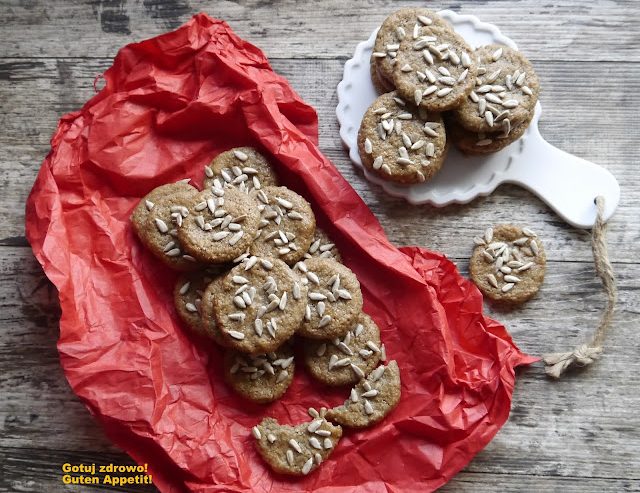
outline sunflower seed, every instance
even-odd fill
[[[522,272],[530,269],[534,264],[533,262],[529,262],[516,269],[517,272]]]
[[[413,117],[414,116],[410,113],[402,113],[398,115],[397,114],[397,118],[401,120],[411,120]]]
[[[309,443],[313,448],[321,450],[322,449],[322,445],[321,444],[317,438],[312,436],[312,437],[309,438]]]
[[[522,233],[527,236],[530,237],[534,238],[538,236],[537,235],[534,231],[529,228],[525,228],[527,227],[523,228],[522,229]]]
[[[486,111],[484,115],[485,116],[485,120],[490,127],[493,127],[494,125],[494,119],[493,115],[490,111]]]
[[[498,283],[496,278],[493,274],[489,274],[486,276],[489,283],[489,284],[495,288],[499,288]]]
[[[400,47],[400,45],[398,44],[387,44],[386,47],[387,51],[397,51]]]
[[[247,316],[243,313],[237,312],[238,313],[233,313],[228,316],[229,319],[235,321],[244,321],[246,317]]]
[[[241,332],[240,332],[232,330],[227,332],[232,338],[239,340],[243,340],[245,337],[245,335]]]
[[[452,90],[452,88],[448,87],[441,89],[437,92],[437,96],[440,97],[444,97],[448,95]]]
[[[512,270],[508,265],[504,265],[498,270],[504,274],[510,274]]]
[[[371,401],[365,400],[364,403],[364,410],[367,415],[370,415],[374,413],[374,411],[373,407],[370,402]]]
[[[438,90],[438,87],[435,85],[430,85],[432,86],[428,86],[423,92],[423,97],[429,96],[430,95],[434,93]]]
[[[384,58],[388,55],[384,52],[373,52],[372,55],[375,58]]]
[[[502,100],[499,96],[490,93],[485,95],[486,100],[492,103],[499,104],[503,104]]]
[[[531,96],[533,95],[533,91],[527,86],[522,86],[521,88],[522,92],[526,94],[527,95]]]
[[[485,99],[480,99],[478,103],[478,111],[480,115],[483,115],[484,114],[486,110],[487,104]]]
[[[493,52],[492,57],[493,62],[494,62],[498,61],[501,57],[503,53],[503,49],[502,48],[498,48],[497,50]]]
[[[468,68],[471,66],[471,60],[469,56],[466,52],[463,51],[461,54],[461,62],[463,67]]]
[[[422,90],[418,88],[414,92],[414,100],[416,105],[420,105],[421,102],[423,97],[422,94]]]
[[[529,246],[534,256],[538,256],[539,252],[539,247],[536,241],[532,239]]]
[[[454,86],[456,83],[456,79],[452,77],[441,77],[437,80],[442,84],[450,86]]]
[[[164,234],[168,232],[169,230],[168,226],[167,225],[162,219],[156,218],[155,219],[155,223],[159,232]]]
[[[365,377],[365,375],[361,368],[356,365],[352,363],[350,365],[352,370],[356,375],[359,379],[361,379]]]
[[[170,257],[174,257],[178,256],[182,253],[180,249],[178,248],[174,248],[165,253],[167,254],[166,255]]]
[[[302,468],[302,473],[303,475],[307,475],[310,471],[313,466],[313,458],[309,458],[305,463]]]
[[[511,283],[515,283],[513,284],[520,282],[521,279],[516,276],[512,275],[505,275],[504,277],[504,281]]]
[[[390,175],[391,173],[391,169],[387,164],[383,164],[381,167],[381,170],[385,173]]]
[[[475,145],[481,147],[489,145],[493,142],[491,139],[481,139],[476,142]]]
[[[411,72],[413,69],[410,64],[406,64],[402,66],[400,70],[403,72]]]
[[[387,111],[386,107],[380,107],[373,111],[374,114],[383,114],[387,112]]]
[[[364,143],[364,147],[365,151],[367,154],[371,154],[373,149],[371,141],[367,138],[366,138]]]
[[[504,101],[501,103],[503,107],[508,108],[510,109],[515,108],[519,105],[519,102],[517,100],[513,99],[505,101]]]
[[[515,86],[516,84],[519,88],[520,87],[524,84],[526,76],[526,74],[527,73],[523,72],[515,79]]]

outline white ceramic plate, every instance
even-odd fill
[[[557,149],[543,139],[537,128],[542,109],[538,102],[533,120],[523,137],[499,152],[486,156],[469,157],[462,154],[452,146],[443,168],[433,179],[425,183],[403,186],[385,181],[363,168],[357,148],[357,135],[363,115],[378,95],[370,79],[370,58],[378,28],[367,40],[357,45],[353,58],[345,63],[343,79],[337,87],[338,103],[336,112],[340,127],[341,138],[353,163],[363,169],[368,180],[381,186],[390,195],[404,198],[412,204],[429,203],[436,206],[445,206],[452,203],[466,203],[478,196],[488,195],[501,183],[515,183],[534,192],[569,223],[577,227],[591,228],[595,221],[595,197],[602,194],[605,198],[605,220],[611,216],[619,203],[620,195],[619,185],[611,173],[597,165]],[[496,26],[482,22],[476,16],[459,14],[447,10],[439,12],[472,47],[495,43],[518,49],[514,42],[502,34]]]

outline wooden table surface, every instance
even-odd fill
[[[351,165],[340,141],[334,112],[337,102],[335,88],[341,78],[343,65],[355,48],[398,4],[388,0],[295,2],[160,0],[93,1],[1,0],[0,5],[0,210],[4,221],[0,229],[0,491],[40,492],[87,491],[87,487],[64,487],[60,480],[62,462],[131,463],[130,459],[110,443],[69,388],[60,368],[56,350],[59,310],[55,294],[45,278],[24,237],[24,202],[48,148],[50,136],[62,114],[79,108],[93,93],[93,78],[110,66],[118,47],[176,28],[198,10],[225,19],[240,36],[262,48],[273,65],[320,114],[320,148],[339,168],[378,217],[392,240],[400,245],[416,244],[448,254],[466,273],[471,238],[491,223],[511,221],[529,225],[543,237],[549,261],[547,279],[538,297],[516,311],[489,313],[505,323],[522,349],[533,354],[572,348],[592,333],[605,302],[593,265],[588,233],[567,226],[540,200],[516,186],[502,186],[489,197],[476,199],[470,204],[437,209],[427,206],[409,207],[372,186]],[[519,372],[510,419],[497,436],[443,491],[607,491],[640,491],[640,364],[638,338],[640,298],[640,185],[638,179],[640,128],[636,120],[640,102],[640,11],[634,0],[542,2],[538,0],[430,2],[429,7],[470,13],[495,24],[515,40],[534,65],[541,79],[542,133],[555,146],[605,166],[619,179],[623,199],[609,227],[610,255],[617,274],[620,300],[603,360],[558,382],[548,380],[539,364]],[[126,491],[156,491],[150,487]]]

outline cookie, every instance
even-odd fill
[[[266,418],[251,430],[256,442],[256,447],[258,452],[269,466],[277,473],[296,476],[308,475],[330,456],[342,436],[342,428],[331,423],[321,416],[309,422],[294,426],[282,425],[272,418]]]
[[[379,74],[376,66],[372,58],[372,61],[370,67],[370,72],[372,83],[375,89],[378,94],[383,94],[395,90],[395,87],[388,81],[382,79]]]
[[[214,180],[215,184],[212,188],[196,194],[186,205],[189,211],[190,215],[178,230],[178,236],[183,247],[190,255],[203,262],[219,264],[229,262],[245,251],[252,242],[258,230],[258,224],[260,220],[258,205],[252,197],[234,188],[223,188],[218,180]]]
[[[215,308],[213,302],[219,291],[223,276],[217,276],[214,280],[207,285],[201,297],[200,309],[202,324],[202,331],[209,337],[222,347],[229,348],[230,346],[228,340],[224,337],[218,324],[214,312]]]
[[[312,242],[304,256],[303,260],[315,257],[328,258],[341,262],[341,257],[334,243],[333,244],[325,231],[316,227]]]
[[[364,166],[378,176],[386,180],[404,184],[420,183],[431,179],[442,166],[447,152],[445,127],[439,114],[430,112],[425,119],[424,111],[419,111],[415,106],[408,104],[394,93],[388,93],[377,98],[364,115],[358,135],[358,143],[359,153]]]
[[[470,262],[470,272],[471,278],[485,296],[494,301],[511,305],[519,304],[533,297],[538,291],[544,279],[546,264],[546,255],[542,244],[535,233],[528,228],[522,228],[512,225],[506,224],[488,228],[482,237],[474,237],[475,247]]]
[[[264,186],[273,186],[278,185],[277,176],[266,158],[251,147],[239,147],[223,152],[214,158],[210,164],[204,168],[205,174],[204,187],[212,187],[216,178],[225,186],[236,187],[242,191],[249,192],[255,189],[260,189]]]
[[[251,354],[267,353],[275,350],[295,333],[304,317],[307,295],[307,290],[298,277],[285,263],[277,259],[258,258],[252,255],[235,267],[218,282],[214,282],[211,287],[212,312],[227,344],[239,351]]]
[[[258,200],[261,213],[258,236],[250,247],[251,254],[260,257],[270,257],[279,258],[291,266],[302,258],[312,242],[316,226],[315,217],[309,203],[299,195],[285,187],[266,187],[251,194]]]
[[[286,391],[293,379],[295,367],[293,352],[289,344],[284,344],[274,352],[252,356],[232,350],[227,350],[224,355],[223,362],[225,379],[232,389],[241,396],[254,402],[261,403],[273,402],[282,396]]]
[[[429,32],[432,27],[448,28],[449,24],[434,12],[423,8],[404,8],[393,13],[385,19],[377,33],[371,58],[372,80],[375,72],[375,76],[378,80],[382,88],[389,89],[380,92],[388,92],[394,90],[393,71],[398,50],[402,41],[411,39],[416,40]]]
[[[402,40],[393,69],[393,78],[396,90],[401,97],[429,111],[440,112],[456,108],[462,104],[469,95],[475,84],[477,65],[470,46],[451,28],[430,28],[426,35],[415,40],[409,39]]]
[[[331,341],[304,340],[304,362],[311,375],[317,380],[330,386],[351,385],[356,383],[370,373],[378,365],[385,347],[381,347],[379,329],[373,320],[368,315],[361,313],[354,327],[342,338],[337,338]]]
[[[132,218],[141,241],[149,250],[167,266],[178,271],[193,271],[201,268],[201,264],[186,250],[179,238],[179,229],[188,216],[189,212],[187,206],[192,198],[199,193],[195,188],[189,186],[189,190],[181,187],[162,195],[153,202],[153,206],[144,219],[143,224],[138,221],[145,215],[140,215],[136,218]]]
[[[139,237],[149,213],[155,205],[155,202],[161,197],[178,192],[187,192],[193,193],[198,191],[194,187],[182,181],[178,182],[162,185],[154,189],[142,198],[132,212],[130,219],[135,232]]]
[[[507,125],[514,128],[528,120],[533,113],[539,94],[539,80],[531,64],[522,53],[508,47],[494,44],[478,48],[474,54],[478,64],[478,75],[475,88],[458,108],[453,113],[453,119],[468,131],[487,133],[503,132]]]
[[[298,264],[298,268],[301,272],[301,283],[307,284],[306,306],[304,310],[304,318],[298,331],[300,335],[314,339],[331,339],[344,336],[354,325],[362,310],[363,301],[359,283],[354,273],[345,266],[331,259],[317,258],[312,258]]]
[[[485,155],[497,152],[505,148],[522,137],[526,131],[530,124],[533,114],[527,120],[512,128],[509,123],[505,126],[502,132],[489,134],[472,132],[465,129],[450,117],[446,120],[447,133],[449,139],[459,150],[468,155]]]
[[[347,427],[358,428],[364,428],[379,422],[393,410],[399,402],[401,393],[400,373],[396,361],[392,361],[386,366],[380,366],[373,370],[367,378],[356,385],[351,391],[350,396],[343,405],[328,410],[325,417],[331,421]]]

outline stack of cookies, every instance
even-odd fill
[[[407,8],[395,12],[385,20],[378,32],[371,58],[371,76],[375,87],[382,95],[372,104],[363,117],[358,138],[359,152],[364,165],[381,178],[402,184],[423,183],[435,175],[444,162],[450,140],[464,153],[477,155],[496,152],[521,137],[531,121],[539,91],[538,79],[529,61],[519,52],[505,46],[491,45],[472,49],[446,21],[430,10],[421,8]]]
[[[312,422],[294,427],[284,426],[269,418],[253,429],[258,450],[275,471],[296,475],[307,474],[328,457],[342,434],[341,425],[357,428],[369,426],[381,420],[397,405],[400,395],[399,371],[396,362],[379,366],[386,356],[379,329],[372,319],[362,311],[363,301],[358,278],[341,261],[340,254],[325,233],[319,229],[311,206],[302,196],[278,184],[277,176],[267,160],[253,148],[235,148],[220,154],[205,168],[204,187],[202,191],[184,182],[160,186],[145,196],[134,210],[131,219],[135,231],[144,245],[167,266],[182,273],[174,289],[176,312],[185,324],[197,334],[211,339],[224,349],[223,364],[224,379],[237,394],[253,402],[268,403],[281,397],[292,382],[296,369],[302,363],[314,379],[329,386],[353,386],[344,405],[333,409],[310,410]]]

